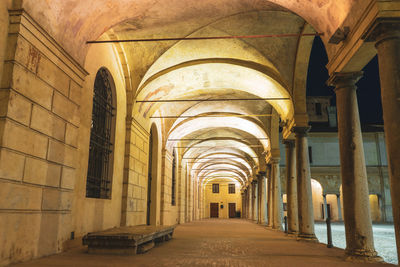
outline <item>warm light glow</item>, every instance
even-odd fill
[[[246,92],[261,98],[290,98],[289,94],[284,87],[272,78],[261,72],[250,68],[232,64],[220,63],[206,63],[183,67],[169,71],[160,76],[154,78],[146,84],[138,92],[137,99],[141,100],[160,99],[170,99],[185,98],[191,95],[208,95],[212,96],[215,89],[233,89],[239,91]],[[293,105],[291,100],[280,100],[278,101],[268,101],[277,111],[283,120],[293,117]],[[143,107],[150,104],[143,103],[135,105],[138,113],[147,110]],[[168,105],[174,106],[169,103]]]
[[[264,130],[258,125],[246,119],[234,117],[227,118],[198,118],[187,120],[178,126],[171,130],[171,132],[168,138],[171,139],[180,139],[193,132],[203,129],[210,129],[215,128],[215,129],[223,127],[241,130],[245,131],[257,138],[268,138],[268,137]],[[260,140],[264,147],[264,150],[267,151],[269,144],[268,140]],[[255,156],[255,153],[249,149],[243,150],[242,145],[244,144],[240,144],[240,149],[244,151],[250,155]],[[167,145],[172,147],[172,143]]]

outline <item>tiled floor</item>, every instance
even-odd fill
[[[130,256],[98,255],[87,254],[84,246],[61,254],[32,261],[17,265],[33,267],[38,266],[80,266],[89,267],[116,266],[120,267],[129,266],[252,266],[282,266],[321,266],[325,267],[332,266],[389,266],[381,264],[352,263],[343,261],[344,251],[337,248],[328,249],[324,244],[300,242],[288,237],[283,233],[274,231],[245,220],[236,219],[226,220],[211,219],[184,224],[177,227],[173,239],[151,250],[146,254]]]

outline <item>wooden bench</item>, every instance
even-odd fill
[[[123,254],[128,255],[144,253],[154,247],[155,244],[170,240],[172,237],[175,226],[153,226],[142,225],[138,226],[114,228],[98,232],[89,233],[83,237],[83,245],[88,245],[88,253],[97,254]]]

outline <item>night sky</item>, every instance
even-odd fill
[[[380,89],[378,65],[377,57],[376,56],[363,68],[364,76],[357,84],[358,88],[357,92],[359,109],[361,122],[363,124],[383,124],[381,99],[380,96]],[[314,41],[311,53],[307,81],[307,96],[332,96],[332,104],[335,105],[336,101],[334,92],[332,87],[329,87],[325,84],[329,77],[328,72],[325,66],[328,62],[328,60],[323,43],[319,37],[316,37]]]

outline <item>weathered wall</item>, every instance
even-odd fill
[[[204,187],[204,218],[210,218],[210,203],[219,203],[219,206],[222,205],[225,207],[223,209],[219,208],[219,218],[229,218],[229,203],[236,203],[236,211],[241,211],[242,207],[242,199],[239,185],[235,185],[235,194],[228,194],[228,184],[233,182],[223,181],[218,179],[208,183]],[[212,183],[219,183],[219,193],[212,193]]]
[[[370,207],[371,213],[371,219],[373,222],[377,222],[381,221],[381,212],[379,206],[379,202],[378,197],[376,194],[372,194],[370,195],[369,196]]]
[[[118,226],[120,225],[121,199],[125,141],[125,128],[126,106],[125,86],[119,63],[112,45],[97,45],[91,46],[88,52],[85,68],[89,73],[85,80],[80,96],[80,109],[79,114],[81,123],[79,128],[78,157],[78,166],[76,173],[73,212],[73,225],[70,232],[74,231],[76,236],[80,237],[88,232],[100,230]],[[86,198],[86,184],[88,164],[90,135],[93,101],[93,97],[94,83],[97,72],[101,67],[105,67],[111,73],[115,87],[116,105],[115,116],[115,130],[113,143],[112,166],[113,171],[111,199]]]
[[[11,5],[11,0],[4,0],[0,2],[0,83],[2,82],[1,81],[3,70],[4,59],[6,51],[7,45],[7,38],[9,22],[8,10]]]
[[[122,225],[137,225],[146,223],[147,201],[148,174],[149,136],[149,132],[133,119],[127,123],[127,133],[130,137],[127,141],[127,147],[129,144],[129,152],[125,153],[124,186],[122,218]],[[156,188],[152,188],[152,193],[157,193]],[[152,177],[157,181],[159,177]]]
[[[175,195],[175,201],[176,199],[175,205],[172,205],[172,154],[167,150],[163,148],[161,155],[162,166],[161,169],[161,225],[173,225],[179,223],[179,207],[178,196],[179,178],[176,174]],[[178,170],[178,164],[176,170]]]
[[[69,238],[72,226],[71,217],[74,184],[77,165],[77,136],[80,123],[79,110],[79,102],[85,71],[23,11],[11,12],[6,54],[0,93],[1,104],[0,113],[0,230],[0,265],[55,253],[62,250],[64,242]]]

